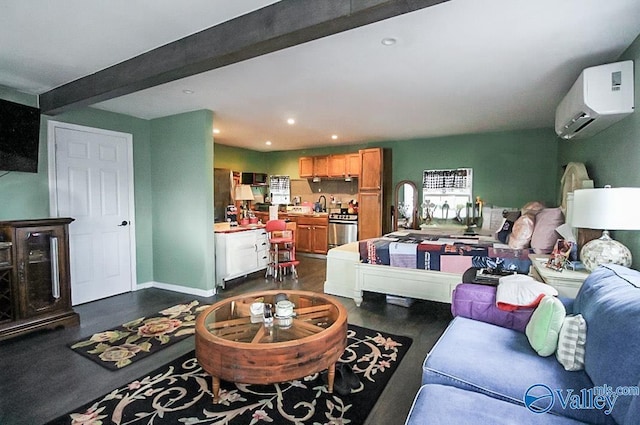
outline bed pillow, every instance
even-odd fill
[[[576,371],[584,369],[586,334],[586,322],[581,314],[566,316],[559,334],[558,345],[556,353],[556,358],[563,366],[566,371]]]
[[[556,297],[550,296],[545,296],[540,302],[538,306],[532,315],[530,320],[525,329],[525,333],[532,348],[541,356],[546,357],[555,353],[558,345],[559,334],[566,316],[566,311],[564,306]]]
[[[522,215],[527,214],[536,215],[541,211],[545,209],[545,208],[544,204],[538,201],[533,201],[526,204],[522,207],[521,212]]]
[[[564,224],[564,216],[560,208],[547,208],[537,213],[535,220],[535,225],[530,244],[535,254],[551,254],[557,240],[562,237],[556,232],[556,228]]]
[[[508,244],[511,249],[524,249],[529,248],[535,225],[535,217],[530,214],[524,214],[517,219],[514,224],[510,236],[509,234]]]

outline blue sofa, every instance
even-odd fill
[[[525,334],[518,331],[463,317],[455,317],[426,358],[423,365],[422,384],[407,418],[406,425],[525,424],[569,424],[640,425],[640,395],[636,395],[640,381],[640,272],[616,265],[599,266],[586,280],[575,299],[565,302],[568,314],[582,314],[587,324],[587,334],[585,348],[585,370],[567,372],[554,356],[541,357],[532,349]],[[541,413],[530,407],[534,398],[549,411]],[[600,391],[610,397],[597,396]]]

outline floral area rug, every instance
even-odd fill
[[[328,394],[323,372],[296,380],[272,385],[250,385],[221,381],[220,403],[212,404],[211,378],[199,365],[193,351],[137,380],[52,421],[49,425],[68,424],[96,425],[101,424],[131,425],[136,424],[183,424],[187,425],[206,424],[244,425],[265,424],[295,424],[300,425],[341,424],[362,425],[385,386],[412,343],[411,338],[387,334],[349,324],[347,348],[339,361],[348,363],[361,381],[361,385],[348,395]]]
[[[210,305],[200,305],[198,301],[193,301],[187,304],[180,304],[161,311],[154,317],[142,317],[122,325],[116,329],[103,331],[69,345],[73,350],[111,370],[117,370],[158,351],[195,333],[195,321],[198,313]]]

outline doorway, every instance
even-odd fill
[[[136,285],[135,233],[132,135],[53,121],[48,122],[49,179],[50,209],[52,216],[75,218],[69,227],[72,304],[76,305],[122,293],[132,291]]]

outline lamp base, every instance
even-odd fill
[[[610,237],[608,231],[604,230],[602,236],[598,239],[593,240],[584,245],[580,253],[580,258],[586,269],[590,272],[597,268],[600,264],[618,264],[626,267],[630,267],[632,263],[632,256],[630,250],[621,243],[614,240]]]

